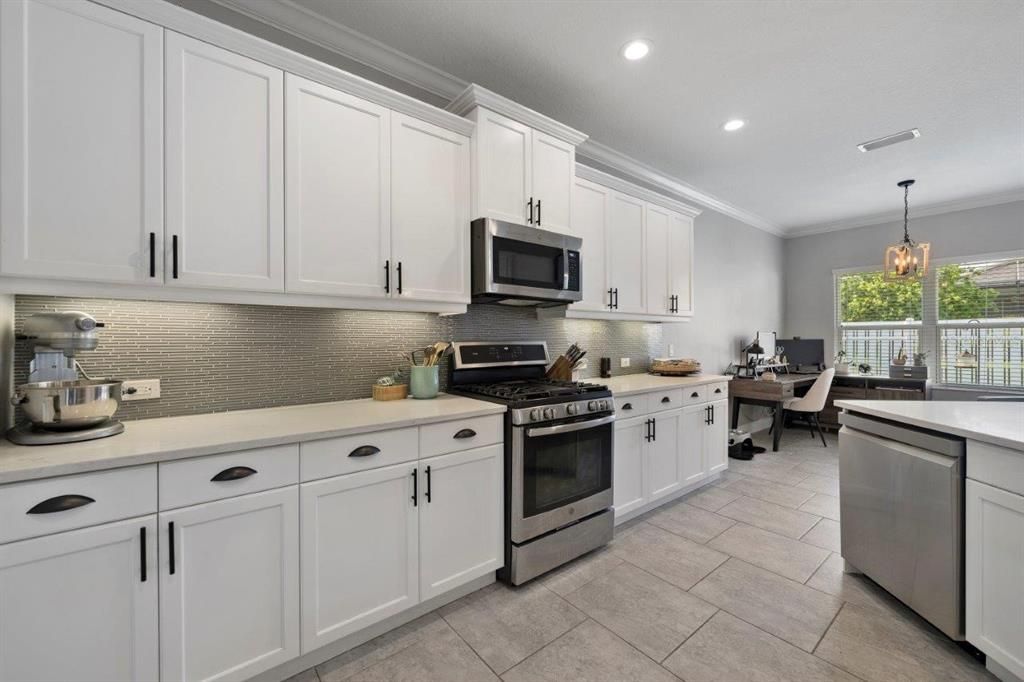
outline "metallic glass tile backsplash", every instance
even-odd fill
[[[161,379],[161,398],[123,403],[118,413],[123,420],[270,407],[369,397],[375,378],[406,366],[398,352],[418,348],[439,340],[546,340],[553,355],[563,351],[574,341],[588,351],[589,369],[584,374],[597,377],[600,356],[612,357],[613,374],[645,372],[651,358],[662,354],[662,330],[659,324],[554,319],[537,321],[534,309],[473,305],[465,315],[442,317],[430,314],[376,312],[294,307],[66,298],[43,296],[16,296],[15,329],[20,331],[25,317],[38,311],[81,310],[104,322],[98,350],[80,353],[79,360],[90,376],[126,379]],[[21,339],[15,344],[15,384],[25,383],[32,353],[30,342]],[[619,369],[619,357],[630,357],[631,368]],[[442,387],[447,379],[447,366],[441,368]]]

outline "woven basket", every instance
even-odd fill
[[[373,399],[380,401],[401,400],[407,398],[408,394],[408,384],[397,384],[385,386],[384,385],[374,384],[372,394]]]
[[[693,359],[681,358],[683,359],[653,359],[651,366],[651,372],[656,374],[682,376],[696,374],[701,371],[701,367],[700,363]]]

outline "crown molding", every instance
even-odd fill
[[[323,48],[341,55],[450,101],[466,88],[467,82],[341,24],[296,4],[290,0],[210,0],[215,3]]]
[[[577,157],[583,157],[664,191],[673,197],[694,202],[756,228],[777,236],[784,236],[784,231],[777,225],[748,211],[732,205],[693,187],[644,163],[590,139],[579,146],[576,151]]]
[[[915,207],[911,209],[912,219],[1015,202],[1024,200],[1024,188],[1006,192],[984,195]],[[903,210],[898,210],[836,221],[829,223],[790,229],[783,235],[787,239],[828,233],[861,227],[878,225],[903,221]]]
[[[570,127],[476,84],[470,84],[446,106],[446,110],[457,115],[464,116],[477,107],[481,107],[513,119],[576,146],[584,142],[589,136]]]
[[[691,217],[696,217],[702,213],[701,209],[678,201],[656,192],[629,182],[623,179],[585,165],[577,163],[575,170],[576,177],[629,195],[685,215]]]

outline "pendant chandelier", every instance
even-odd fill
[[[930,243],[919,243],[911,239],[909,235],[909,187],[916,182],[912,178],[896,183],[904,189],[904,236],[901,243],[887,247],[884,259],[884,273],[885,279],[894,280],[919,278],[925,275],[928,267]]]

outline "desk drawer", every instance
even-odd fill
[[[707,402],[708,400],[708,385],[698,385],[683,389],[683,405],[692,405]]]
[[[0,544],[154,513],[157,509],[157,465],[148,465],[9,484],[0,487]]]
[[[646,414],[650,411],[648,404],[649,394],[635,394],[627,396],[614,398],[615,410],[618,419],[625,419]]]
[[[502,442],[503,416],[495,415],[450,421],[421,426],[419,433],[420,457],[427,457],[480,447]]]
[[[297,443],[169,462],[159,464],[160,511],[291,485],[298,483],[299,465]]]
[[[411,427],[308,442],[300,444],[300,475],[303,482],[410,461],[418,459],[418,428]]]

